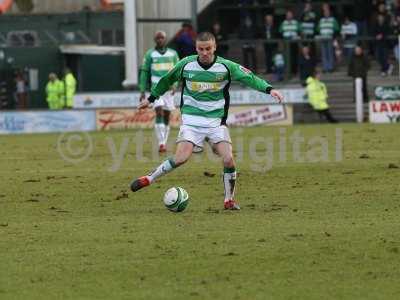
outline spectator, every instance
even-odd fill
[[[323,15],[319,22],[318,26],[318,30],[321,40],[321,48],[323,71],[326,72],[332,72],[334,69],[334,47],[333,42],[335,35],[339,30],[339,26],[335,18],[331,16],[331,12],[329,6],[324,6]]]
[[[229,47],[227,43],[226,44],[226,39],[225,35],[221,29],[221,26],[219,22],[215,22],[212,27],[211,32],[212,33],[214,34],[216,40],[217,46],[216,55],[219,56],[226,57],[227,51],[228,53]]]
[[[363,82],[362,90],[363,92],[363,101],[368,102],[367,78],[369,67],[369,60],[365,54],[361,46],[355,46],[354,53],[351,57],[350,62],[348,66],[348,76],[351,76],[353,78],[353,82],[354,100],[355,98],[355,78],[361,78]]]
[[[299,23],[296,19],[295,21],[293,13],[291,10],[286,10],[286,19],[282,22],[280,26],[279,31],[284,39],[288,41],[297,40],[299,39],[299,32],[300,30]],[[295,74],[297,71],[297,67],[298,49],[297,42],[289,42],[290,63],[290,67],[291,73]]]
[[[316,66],[316,62],[315,58],[311,55],[310,47],[306,45],[302,47],[300,56],[299,61],[299,70],[300,80],[303,86],[306,86],[306,81],[308,77],[312,76]]]
[[[28,101],[27,84],[22,73],[23,72],[18,71],[15,76],[15,80],[16,88],[15,95],[17,107],[17,109],[24,109],[28,108]]]
[[[273,40],[278,38],[278,30],[274,23],[274,18],[272,14],[267,14],[264,18],[264,23],[260,34],[263,39],[265,39],[264,47],[265,55],[265,64],[266,69],[265,73],[271,73],[272,71],[273,65],[272,61],[273,55],[277,47],[276,41]]]
[[[322,12],[329,11],[331,10],[330,4],[326,2],[323,2],[321,8]]]
[[[367,24],[370,18],[371,12],[373,12],[374,11],[372,5],[371,0],[353,0],[353,5],[354,9],[353,14],[354,20],[356,24],[357,28],[358,35],[363,36],[368,34],[367,29]]]
[[[391,32],[395,35],[397,36],[400,35],[400,14],[395,16],[394,16],[391,26]]]
[[[273,65],[275,80],[278,81],[283,81],[284,79],[285,62],[283,53],[283,49],[282,44],[279,44],[278,48],[274,55],[273,60]]]
[[[64,86],[55,73],[50,73],[49,76],[49,81],[46,86],[46,98],[48,105],[48,107],[52,110],[58,109],[62,109],[63,105],[63,100]]]
[[[341,28],[341,34],[343,42],[343,51],[347,62],[349,62],[350,56],[354,53],[354,49],[356,45],[358,32],[357,25],[353,22],[351,22],[349,17],[347,15],[344,20],[344,22]]]
[[[389,47],[387,38],[390,33],[390,28],[385,16],[386,15],[378,14],[376,18],[376,24],[373,30],[373,34],[375,38],[375,54],[378,61],[381,67],[381,75],[386,76],[393,69],[393,65],[389,65],[388,58],[388,47]]]
[[[377,3],[377,7],[376,11],[378,15],[382,15],[384,16],[386,21],[390,21],[388,20],[390,16],[388,12],[386,7],[385,2],[379,2]]]
[[[68,108],[73,108],[73,99],[76,92],[76,88],[77,82],[74,76],[69,68],[66,68],[64,71],[63,88],[64,86],[65,96],[65,107]]]
[[[393,50],[395,59],[396,59],[396,63],[399,64],[400,64],[400,49],[398,43],[394,48]]]
[[[256,35],[256,30],[250,17],[247,15],[244,20],[240,27],[240,31],[239,35],[240,39],[244,40],[242,44],[243,63],[245,67],[251,68],[256,74],[257,72],[256,47],[255,43]]]
[[[393,4],[393,10],[392,8],[393,14],[396,17],[400,16],[400,0],[396,0]]]
[[[307,1],[304,5],[304,7],[300,20],[301,21],[300,26],[300,31],[302,38],[307,39],[312,39],[314,36],[315,32],[316,14],[313,10],[312,6],[311,1]]]
[[[321,72],[317,67],[313,72],[312,76],[308,77],[306,82],[307,84],[306,91],[310,105],[319,115],[321,121],[324,116],[328,122],[333,123],[337,123],[337,120],[330,114],[329,106],[327,101],[328,97],[326,86],[321,80]]]
[[[186,22],[182,24],[182,27],[177,33],[173,39],[177,46],[177,51],[181,59],[182,58],[192,55],[196,53],[195,44],[196,35],[197,35],[192,26],[190,23]]]
[[[283,38],[288,40],[297,39],[299,38],[299,23],[296,19],[295,21],[293,13],[290,9],[286,11],[286,16],[285,20],[281,23],[279,30]]]
[[[400,34],[400,14],[394,17],[394,20],[392,24],[392,30],[394,35],[399,36]],[[400,62],[399,59],[399,43],[396,41],[394,44],[393,50],[396,61],[398,63]]]

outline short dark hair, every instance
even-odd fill
[[[211,41],[211,40],[215,41],[215,37],[212,33],[208,32],[202,32],[197,35],[196,41],[200,41],[202,42],[207,41]]]
[[[316,67],[313,69],[312,76],[315,77],[317,76],[317,74],[321,74],[322,72],[322,71],[320,67]]]

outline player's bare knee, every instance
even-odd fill
[[[225,167],[234,167],[235,164],[234,163],[233,155],[231,154],[227,154],[223,156],[223,163]]]
[[[163,111],[161,107],[156,107],[155,110],[156,116],[159,117],[163,117],[164,115]]]
[[[178,157],[180,158],[175,158],[174,161],[176,166],[178,166],[182,165],[187,162],[188,158],[189,157]]]

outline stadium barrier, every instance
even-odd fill
[[[375,100],[369,102],[369,121],[372,123],[400,123],[400,86],[377,86],[374,92]]]
[[[67,132],[74,131],[92,131],[96,129],[96,114],[94,110],[82,110],[80,111],[62,110],[60,111],[35,111],[13,112],[0,112],[0,134],[10,134],[33,133]]]
[[[275,100],[270,96],[260,92],[242,89],[234,90],[230,91],[230,103],[231,105],[229,117],[227,123],[231,126],[279,125],[289,125],[293,124],[293,109],[292,104],[297,103],[306,103],[305,91],[302,87],[297,89],[282,89],[285,99],[285,105],[277,104]],[[74,108],[90,108],[97,109],[96,114],[96,126],[97,130],[123,129],[142,128],[151,128],[153,125],[155,114],[153,110],[145,110],[139,111],[135,109],[139,103],[140,93],[136,92],[121,92],[117,93],[83,93],[75,95],[74,104]],[[178,127],[180,123],[180,115],[179,110],[174,110],[171,115],[171,119],[170,123],[171,127]],[[175,96],[175,104],[179,106],[181,94],[177,93]]]
[[[140,97],[140,92],[115,92],[111,93],[79,93],[74,96],[74,108],[80,109],[99,108],[134,108],[138,106]],[[269,95],[257,91],[245,89],[230,90],[230,104],[233,106],[237,105],[260,104],[276,104],[276,101]],[[307,99],[305,96],[305,88],[295,88],[291,89],[280,89],[285,99],[285,104],[308,103]],[[175,97],[175,104],[180,105],[181,94],[176,92]]]
[[[88,131],[118,129],[149,128],[153,126],[155,115],[152,109],[139,111],[136,108],[139,103],[140,92],[120,92],[118,93],[84,93],[76,95],[74,101],[74,110],[46,111],[8,111],[0,112],[0,134],[41,133],[79,131]],[[282,89],[285,99],[285,104],[279,104],[269,95],[256,91],[240,89],[232,90],[230,102],[231,106],[230,113],[227,123],[232,126],[277,125],[293,125],[293,103],[308,103],[303,87],[297,89]],[[171,116],[171,127],[178,127],[180,123],[180,111],[175,109]],[[179,92],[175,96],[176,105],[179,106],[181,96]]]
[[[120,108],[112,108],[108,109],[96,109],[96,128],[101,131],[115,129],[122,129],[145,128],[152,128],[154,123],[155,115],[155,111],[151,109],[141,110],[136,109]],[[180,115],[179,110],[175,110],[171,112],[170,121],[170,127],[178,127],[180,123]]]
[[[227,124],[230,126],[244,126],[267,125],[293,125],[293,109],[291,105],[266,105],[248,105],[234,106],[230,109]],[[153,109],[142,110],[122,108],[115,108],[107,109],[96,109],[96,129],[102,131],[106,130],[119,129],[148,128],[153,128],[155,113]],[[170,121],[170,126],[176,128],[180,126],[180,113],[178,109],[171,112]]]
[[[293,125],[293,105],[254,105],[252,106],[236,106],[231,108],[227,121],[228,126],[240,126],[247,127],[245,126],[266,125]]]
[[[355,92],[356,104],[356,119],[358,123],[362,123],[363,121],[363,113],[364,115],[363,106],[363,100],[364,98],[362,86],[363,86],[363,79],[361,78],[356,78],[355,81],[355,88],[356,94]]]

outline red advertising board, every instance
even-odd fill
[[[370,104],[369,113],[370,123],[400,123],[400,101],[371,101]]]
[[[101,109],[96,111],[96,125],[98,130],[122,129],[139,128],[152,128],[154,124],[155,114],[154,110],[152,109],[136,110],[138,109]],[[171,113],[170,122],[171,127],[178,127],[180,123],[180,115],[179,110],[175,110]]]

